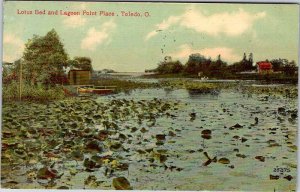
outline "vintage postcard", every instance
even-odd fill
[[[91,2],[5,1],[4,6],[2,81],[1,171],[1,189],[71,189],[133,190],[254,191],[296,191],[297,171],[298,83],[299,8],[298,4],[198,3],[146,2]]]

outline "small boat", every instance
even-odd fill
[[[77,93],[80,94],[92,94],[105,95],[114,93],[115,91],[116,86],[102,86],[86,85],[82,85],[77,88]]]

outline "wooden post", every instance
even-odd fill
[[[22,94],[22,64],[20,61],[20,67],[19,71],[20,69],[19,74],[19,99],[21,102]]]

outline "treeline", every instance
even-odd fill
[[[273,69],[276,72],[281,71],[285,73],[287,75],[291,75],[295,74],[296,70],[297,72],[297,67],[295,61],[291,60],[293,61],[288,61],[287,59],[283,59],[279,58],[280,59],[274,59],[270,61],[272,63]]]
[[[86,70],[93,70],[92,65],[92,60],[87,57],[75,57],[72,59],[70,58],[65,50],[63,45],[56,31],[53,29],[44,36],[40,36],[34,35],[25,45],[25,49],[22,58],[16,61],[8,67],[4,64],[3,79],[3,83],[9,83],[14,80],[18,80],[19,75],[21,70],[23,82],[27,84],[33,85],[37,85],[39,83],[46,85],[63,84],[67,83],[67,77],[65,73],[67,68],[74,68]],[[22,67],[22,70],[19,68]]]
[[[257,66],[253,62],[253,55],[254,54],[250,53],[247,59],[245,52],[243,58],[239,61],[229,65],[229,64],[222,60],[221,55],[218,55],[217,59],[213,60],[202,55],[198,53],[190,55],[188,60],[184,65],[179,61],[171,61],[170,57],[159,63],[157,68],[151,71],[157,72],[159,74],[175,74],[192,75],[196,75],[200,74],[201,76],[214,77],[233,77],[240,72],[247,72],[256,70]],[[274,71],[281,71],[285,74],[294,74],[297,69],[296,65],[294,61],[289,62],[288,60],[284,59],[275,59],[270,61],[266,60],[266,61],[272,63]]]

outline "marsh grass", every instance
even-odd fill
[[[43,86],[32,86],[26,83],[22,84],[22,100],[29,101],[41,102],[53,100],[57,100],[65,98],[65,94],[63,88],[60,86],[56,86],[47,88]],[[15,81],[9,84],[3,84],[2,92],[3,96],[3,101],[6,102],[19,100],[19,83]]]
[[[264,86],[251,86],[251,84],[248,84],[244,82],[216,82],[212,83],[206,82],[198,82],[192,81],[188,79],[178,79],[174,80],[162,80],[160,84],[161,87],[168,87],[176,89],[184,89],[196,91],[199,93],[207,93],[224,90],[229,90],[242,92],[244,94],[256,94],[275,95],[279,95],[288,98],[297,98],[298,96],[298,90],[296,85],[291,84],[287,84],[283,86],[268,86],[268,83]]]
[[[221,84],[212,83],[202,82],[198,82],[187,80],[182,79],[179,79],[175,80],[163,80],[160,85],[164,87],[169,87],[179,89],[185,89],[195,91],[198,93],[208,93],[216,91],[220,91],[223,88],[225,88],[225,86],[221,86]]]
[[[298,91],[297,86],[287,85],[283,86],[280,86],[264,87],[246,86],[243,86],[239,88],[239,91],[243,92],[241,93],[252,94],[263,94],[271,96],[272,95],[279,95],[288,98],[297,98],[298,96]]]

